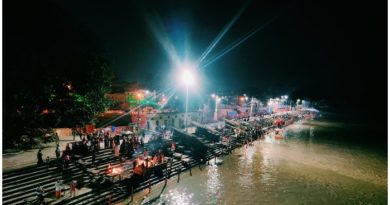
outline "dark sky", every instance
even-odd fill
[[[219,90],[252,87],[271,89],[288,94],[294,91],[299,91],[309,96],[343,102],[345,105],[359,107],[386,107],[387,83],[387,8],[385,1],[361,1],[297,0],[289,1],[278,0],[260,1],[252,0],[235,23],[205,60],[220,52],[234,41],[270,20],[274,20],[250,38],[222,57],[201,71],[201,83],[204,90]],[[197,59],[223,28],[243,6],[248,1],[186,1],[114,0],[100,1],[58,0],[53,2],[81,25],[96,35],[107,52],[118,79],[129,81],[138,81],[152,87],[160,87],[172,81],[172,65],[168,54],[162,47],[147,22],[160,25],[159,34],[167,36],[172,42],[178,54],[182,59],[185,55],[185,47],[189,48],[191,59]]]
[[[374,88],[385,92],[387,63],[386,64],[387,38],[386,5],[377,1],[370,2],[346,1],[330,1],[326,0],[312,1],[300,0],[296,1],[250,1],[247,8],[208,57],[213,56],[234,41],[270,19],[276,17],[274,21],[230,52],[204,69],[204,82],[209,88],[268,87],[287,90],[300,89],[318,90],[324,95],[333,95],[333,91],[338,96],[371,92]],[[196,60],[222,29],[233,17],[246,1],[131,1],[119,0],[82,2],[66,0],[61,6],[84,25],[89,28],[105,42],[105,47],[110,55],[117,74],[120,79],[131,81],[142,81],[154,84],[165,81],[161,78],[167,78],[172,68],[167,54],[161,46],[146,22],[148,18],[154,21],[159,20],[165,29],[165,33],[172,41],[179,54],[183,56],[185,43],[190,46],[191,57]]]

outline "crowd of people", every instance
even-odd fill
[[[84,156],[91,155],[93,165],[96,161],[96,152],[100,149],[112,149],[115,154],[122,162],[131,160],[133,173],[140,176],[145,176],[148,169],[165,162],[165,158],[164,153],[160,150],[150,157],[149,152],[144,146],[145,132],[138,135],[132,133],[112,136],[112,133],[101,130],[85,135],[72,130],[73,137],[79,135],[81,140],[77,142],[68,143],[62,152],[58,143],[55,150],[56,162],[61,169],[67,169],[72,159],[77,153]],[[296,113],[289,113],[274,115],[264,115],[251,117],[246,117],[234,120],[235,126],[218,129],[219,134],[223,145],[228,148],[232,136],[246,138],[246,146],[250,145],[252,141],[264,135],[271,128],[282,126],[300,118]],[[55,194],[57,198],[61,198],[61,192],[63,189],[62,181],[58,180],[55,184]],[[44,164],[42,150],[40,149],[37,154],[38,164],[40,166]],[[43,200],[43,195],[44,191],[42,187],[38,187],[36,192],[38,200]],[[75,195],[76,183],[72,181],[69,185],[71,196]],[[113,169],[110,163],[107,167],[105,174],[111,174]],[[143,154],[138,156],[134,156],[137,150],[143,150]],[[165,131],[164,134],[156,135],[158,139],[165,139]],[[176,149],[173,143],[171,150]],[[103,145],[101,148],[101,142]]]
[[[233,123],[232,126],[227,126],[223,129],[217,130],[221,133],[222,139],[222,144],[227,147],[231,139],[229,139],[233,136],[240,138],[248,138],[246,144],[250,146],[251,142],[259,137],[263,137],[271,128],[275,128],[283,126],[289,124],[300,117],[295,113],[288,112],[283,114],[275,115],[276,114],[268,115],[256,115],[252,117],[243,117],[235,119],[230,123]]]
[[[135,135],[128,135],[123,137],[123,140],[121,144],[120,145],[118,141],[119,149],[118,149],[115,150],[115,154],[121,158],[123,160],[127,158],[127,159],[131,159],[136,150],[144,147],[144,141],[143,137],[139,137]]]

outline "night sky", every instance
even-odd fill
[[[311,1],[307,0],[287,1],[135,1],[120,0],[99,1],[60,0],[50,1],[79,24],[89,30],[98,38],[101,45],[106,51],[117,76],[120,80],[141,82],[152,88],[163,87],[171,82],[173,66],[167,53],[160,44],[150,24],[160,25],[159,32],[170,39],[180,58],[184,58],[187,49],[189,58],[196,60],[209,45],[223,28],[247,2],[247,7],[208,56],[206,60],[217,54],[237,40],[272,19],[266,26],[222,57],[201,71],[202,79],[200,83],[205,91],[253,88],[266,89],[285,94],[296,92],[314,99],[323,99],[370,113],[375,110],[384,110],[387,105],[387,56],[387,4],[383,1],[331,1],[325,0]]]

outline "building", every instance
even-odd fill
[[[146,123],[144,128],[150,130],[157,130],[164,127],[172,127],[182,129],[191,126],[192,121],[200,123],[202,119],[202,112],[188,112],[187,115],[187,120],[185,120],[186,116],[186,114],[185,113],[181,113],[175,112],[177,113],[147,113],[146,116]],[[185,127],[185,123],[186,121],[186,125]]]

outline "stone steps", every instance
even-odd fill
[[[86,179],[86,172],[75,163],[71,162],[66,170],[62,172],[58,170],[56,166],[52,165],[49,169],[45,166],[38,167],[36,166],[31,166],[3,174],[3,204],[25,204],[24,199],[35,198],[35,190],[40,184],[44,188],[46,193],[51,194],[54,192],[54,185],[57,179],[63,180],[65,185],[74,179],[78,179],[78,183],[83,184],[88,182],[88,176]],[[96,155],[96,162],[100,162],[98,168],[103,172],[108,163],[118,163],[118,159],[112,154],[112,150],[109,149],[105,150],[99,150]],[[92,163],[92,157],[90,156],[80,158],[87,163]],[[55,159],[51,163],[55,164]]]
[[[3,174],[3,204],[23,204],[23,200],[35,196],[35,189],[40,183],[48,193],[53,193],[55,181],[60,178],[66,183],[76,178],[81,186],[89,183],[90,179],[86,168],[92,167],[92,156],[81,157],[82,166],[80,163],[70,163],[68,173],[62,173],[58,171],[56,167],[50,167],[48,170],[45,166],[41,167],[32,166],[10,173]],[[126,183],[126,180],[114,182],[112,186],[102,188],[99,192],[93,189],[75,197],[56,202],[55,200],[49,204],[106,204],[110,196],[112,202],[119,201],[129,196]],[[152,174],[134,188],[134,193],[140,191],[158,183],[160,183],[167,179],[189,170],[198,165],[202,162],[193,159],[190,155],[189,148],[184,147],[181,152],[189,157],[185,160],[179,160],[173,159],[172,166],[162,170],[163,176],[156,176]],[[112,149],[101,149],[96,154],[96,163],[99,163],[95,168],[99,174],[103,174],[108,164],[111,163],[112,165],[119,164],[119,160],[113,153]],[[208,148],[205,156],[207,160],[211,160],[219,156],[223,155],[226,149],[219,143],[216,143]],[[231,149],[241,147],[246,140],[242,138],[235,138],[229,142]]]

